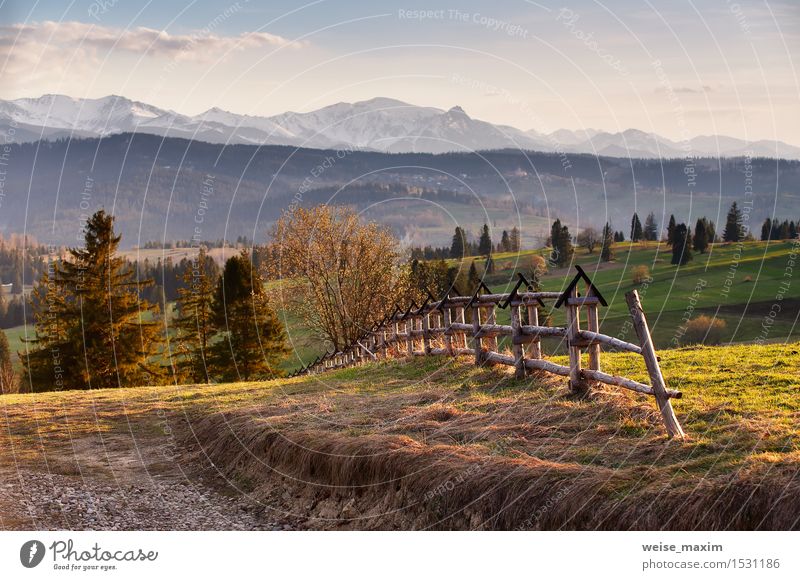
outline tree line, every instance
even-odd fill
[[[124,387],[173,382],[201,383],[274,377],[282,374],[278,364],[289,352],[285,330],[268,298],[264,279],[246,250],[228,259],[221,271],[202,247],[195,259],[185,263],[182,275],[183,285],[177,289],[177,306],[175,316],[165,316],[159,304],[144,297],[144,290],[153,285],[153,279],[141,277],[141,270],[117,254],[121,237],[114,232],[114,218],[101,210],[90,217],[86,224],[83,247],[70,249],[65,258],[51,261],[34,288],[30,302],[34,318],[34,336],[19,354],[25,370],[17,389],[29,391]]]

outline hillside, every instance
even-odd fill
[[[486,222],[500,230],[520,226],[524,247],[539,247],[553,218],[559,217],[574,229],[612,222],[617,229],[627,230],[634,209],[642,216],[653,210],[662,226],[672,212],[680,222],[705,215],[717,223],[733,199],[743,203],[745,172],[752,175],[753,223],[773,215],[794,216],[800,184],[800,161],[732,158],[671,159],[662,161],[508,150],[444,154],[393,154],[353,150],[324,150],[274,146],[224,145],[130,133],[99,139],[78,139],[8,145],[1,230],[36,236],[42,243],[74,245],[86,215],[102,206],[114,213],[126,247],[140,246],[151,240],[212,240],[245,236],[262,244],[273,221],[294,204],[343,203],[366,211],[365,217],[390,225],[400,239],[411,245],[449,245],[456,224],[473,233]]]
[[[652,400],[623,390],[602,390],[586,401],[569,398],[563,381],[537,376],[517,382],[506,368],[478,369],[465,360],[436,359],[379,363],[323,375],[259,383],[147,388],[0,396],[2,414],[0,473],[10,499],[18,496],[21,485],[29,489],[28,513],[18,505],[3,505],[4,527],[30,529],[32,516],[39,527],[113,528],[115,502],[126,500],[141,511],[126,509],[132,529],[168,527],[229,529],[236,521],[230,498],[243,502],[237,509],[254,526],[312,529],[797,529],[800,525],[798,440],[800,349],[794,344],[663,350],[660,361],[669,386],[685,393],[673,404],[689,438],[683,442],[666,440]],[[641,380],[645,373],[638,357],[612,353],[603,356],[606,369]],[[165,511],[221,513],[221,516],[163,522]],[[167,493],[149,507],[137,503],[137,495],[152,495],[168,484],[187,490]],[[78,505],[61,512],[58,502],[37,501],[36,494],[50,494]]]

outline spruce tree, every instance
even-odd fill
[[[707,220],[704,218],[699,218],[696,223],[693,241],[693,249],[701,254],[705,253],[709,245],[707,227]]]
[[[601,250],[600,254],[602,262],[611,262],[614,258],[614,252],[613,247],[615,235],[612,231],[610,224],[607,221],[604,227],[601,238]]]
[[[519,228],[518,229],[515,225],[512,229],[509,236],[510,239],[511,251],[516,252],[521,251],[521,236]]]
[[[631,233],[630,238],[632,242],[636,242],[640,241],[643,237],[643,229],[638,214],[634,213],[632,217],[631,224]]]
[[[451,258],[460,259],[467,255],[466,248],[466,233],[462,228],[457,226],[451,243],[450,256]]]
[[[671,263],[674,265],[683,265],[689,262],[692,258],[691,247],[692,243],[690,231],[684,223],[681,223],[676,226],[673,236],[672,253],[672,258]]]
[[[489,227],[487,224],[484,224],[479,240],[478,250],[481,255],[485,256],[491,253],[493,247]]]
[[[196,383],[210,383],[209,365],[210,361],[210,346],[216,330],[214,323],[213,310],[214,294],[219,276],[219,267],[207,254],[205,247],[201,247],[197,257],[187,263],[182,277],[184,285],[178,289],[179,297],[177,304],[178,316],[174,323],[176,348],[173,354],[173,363],[180,380],[189,380]]]
[[[725,228],[723,232],[723,241],[728,242],[738,242],[743,239],[742,214],[738,207],[737,203],[734,201],[727,215]]]
[[[572,237],[566,225],[561,227],[561,232],[559,236],[559,244],[558,263],[561,267],[570,264],[572,260],[574,252],[574,248],[572,242]]]
[[[674,215],[671,214],[668,224],[667,231],[667,243],[671,246],[674,241],[674,234],[676,226],[676,221]]]
[[[508,252],[512,251],[510,238],[508,232],[505,230],[503,230],[500,244],[503,252]]]
[[[761,241],[769,241],[772,237],[772,221],[767,217],[762,225],[761,233],[760,237]]]
[[[163,342],[162,325],[158,307],[141,298],[140,289],[152,284],[152,280],[137,279],[137,273],[117,252],[121,238],[114,233],[112,216],[101,210],[90,217],[85,228],[83,248],[70,249],[68,260],[52,263],[35,288],[32,303],[35,320],[35,337],[31,342],[34,346],[23,359],[29,375],[31,391],[122,387],[156,384],[164,377],[164,367],[155,362]]]
[[[284,328],[275,311],[269,303],[261,274],[253,267],[246,249],[239,254],[228,259],[216,287],[213,306],[213,321],[221,334],[221,339],[212,344],[212,367],[222,380],[228,381],[275,377],[283,374],[278,365],[289,352]]]
[[[477,289],[482,279],[478,272],[476,265],[476,261],[472,260],[468,274],[467,283],[468,281],[468,286],[467,290],[470,295],[474,293]]]

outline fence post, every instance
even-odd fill
[[[581,348],[575,345],[579,340],[580,321],[579,306],[570,303],[570,298],[577,298],[577,288],[574,283],[570,289],[569,295],[566,302],[568,348],[569,352],[570,372],[569,382],[570,390],[574,393],[581,393],[586,391],[586,384],[581,375]]]
[[[458,338],[456,343],[458,348],[468,348],[467,336],[465,332],[458,332],[453,335]],[[466,319],[465,308],[462,306],[458,306],[456,309],[456,322],[464,324],[466,323]]]
[[[590,303],[586,305],[587,313],[587,322],[588,330],[594,332],[599,333],[599,326],[598,305],[595,303]],[[588,365],[590,370],[600,370],[600,360],[601,346],[597,342],[588,346]],[[587,297],[594,297],[594,291],[589,287],[587,290]]]
[[[423,334],[423,350],[426,355],[430,355],[431,350],[430,333],[430,312],[424,312],[421,318],[421,322]]]
[[[486,324],[492,325],[496,324],[496,304],[492,304],[487,307],[487,311]],[[496,336],[492,335],[486,339],[486,345],[488,351],[498,352],[498,340]]]
[[[410,314],[406,321],[407,345],[407,353],[410,358],[413,358],[413,339],[412,332],[414,329],[414,319]]]
[[[523,336],[521,332],[521,327],[520,312],[521,306],[515,305],[511,305],[512,351],[515,362],[515,377],[518,379],[524,378],[526,373],[524,363],[524,346],[522,343]]]
[[[541,338],[537,335],[534,336],[529,350],[530,352],[530,358],[535,359],[542,359],[541,344]],[[527,305],[528,323],[533,326],[539,326],[538,307],[534,304]]]
[[[642,308],[640,298],[636,289],[625,294],[626,299],[633,321],[634,328],[639,339],[645,364],[651,381],[651,385],[660,411],[669,436],[683,438],[684,433],[671,405],[670,400],[666,392],[666,386],[655,351],[648,325]]]
[[[442,309],[442,325],[444,329],[444,343],[447,354],[451,356],[454,354],[452,342],[452,335],[449,329],[451,322],[451,316],[452,312],[449,306],[445,305]]]
[[[480,366],[482,361],[482,339],[478,337],[479,330],[481,325],[481,318],[480,307],[476,304],[472,306],[472,311],[473,341],[475,365]]]

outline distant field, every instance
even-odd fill
[[[666,244],[616,244],[616,260],[610,264],[600,262],[598,249],[592,255],[580,248],[576,253],[576,262],[582,266],[595,283],[609,303],[609,307],[601,309],[601,326],[607,334],[615,335],[621,332],[628,317],[624,293],[636,287],[632,282],[632,268],[641,265],[648,266],[653,280],[638,288],[658,348],[674,347],[685,318],[704,313],[726,321],[723,342],[743,342],[757,340],[763,331],[762,324],[767,324],[766,342],[785,341],[799,338],[798,319],[800,315],[800,280],[785,276],[788,267],[798,273],[800,246],[787,241],[775,242],[748,242],[741,246],[733,244],[716,244],[705,254],[695,254],[693,262],[679,268],[670,264],[671,255]],[[488,284],[494,292],[507,291],[516,281],[516,271],[527,273],[530,269],[532,253],[545,254],[544,250],[495,255],[496,273],[488,278]],[[543,290],[561,291],[576,273],[574,269],[561,268],[550,271],[543,279]],[[563,323],[563,313],[555,310],[552,314],[554,323]],[[509,315],[502,310],[499,317],[505,324]],[[463,267],[470,267],[468,258]],[[770,310],[779,310],[770,317]],[[485,260],[476,258],[481,266]]]

